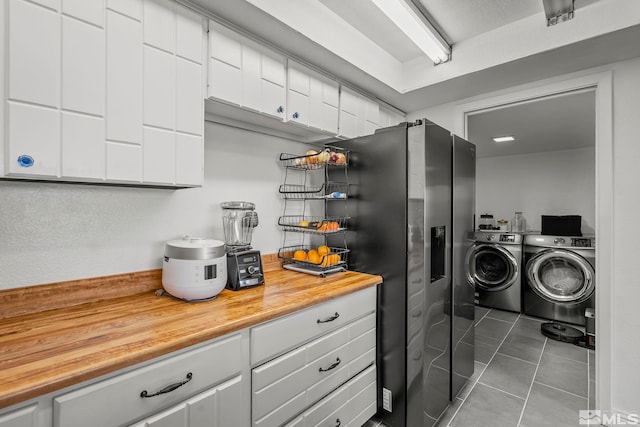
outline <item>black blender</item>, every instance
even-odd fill
[[[258,224],[258,218],[254,203],[238,201],[221,202],[223,227],[225,239],[225,246],[227,257],[227,266],[228,278],[226,288],[233,290],[238,290],[264,284],[264,278],[260,252],[251,248],[251,242],[253,230]]]

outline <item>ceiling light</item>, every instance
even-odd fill
[[[492,138],[494,142],[499,143],[511,142],[515,141],[515,138],[512,136],[503,136],[501,137],[494,137]]]
[[[420,13],[414,5],[405,0],[371,0],[373,4],[377,7],[429,57],[436,65],[448,61],[451,55],[451,48],[437,32],[422,13]]]
[[[543,0],[543,5],[547,21],[547,26],[553,25],[572,19],[574,14],[574,0]]]

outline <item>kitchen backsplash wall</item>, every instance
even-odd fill
[[[220,202],[230,200],[246,200],[255,202],[260,221],[253,238],[253,246],[265,253],[275,253],[282,242],[282,234],[277,225],[277,219],[282,213],[282,202],[277,194],[284,172],[277,161],[281,152],[304,154],[310,146],[285,139],[207,122],[205,126],[205,175],[203,188],[175,190],[6,181],[0,181],[0,289],[4,289],[152,269],[161,268],[165,241],[187,234],[223,240]]]
[[[582,234],[595,234],[595,148],[579,149],[512,156],[485,158],[478,159],[476,166],[476,219],[483,213],[493,214],[495,220],[504,219],[511,221],[515,211],[522,211],[527,221],[528,230],[541,231],[541,215],[582,215]]]

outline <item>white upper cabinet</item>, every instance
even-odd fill
[[[283,120],[286,115],[286,82],[285,61],[284,57],[210,20],[209,25],[208,91],[207,97]]]
[[[7,29],[3,64],[7,83],[0,93],[5,126],[0,174],[12,178],[165,186],[201,186],[203,173],[204,95],[204,18],[197,13],[171,0],[81,0],[47,1],[9,0],[0,17]]]
[[[380,127],[384,128],[385,127],[394,126],[402,122],[406,121],[404,115],[401,114],[392,109],[380,106],[379,113],[379,123]]]
[[[339,130],[339,136],[345,138],[351,138],[371,134],[380,126],[379,104],[375,101],[365,97],[343,86],[340,91]]]
[[[339,87],[338,83],[290,60],[288,66],[288,82],[287,101],[288,121],[306,126],[333,135],[338,134],[338,119]]]

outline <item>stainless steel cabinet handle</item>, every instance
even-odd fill
[[[338,358],[336,358],[336,361],[327,368],[323,368],[321,367],[319,368],[319,372],[326,372],[331,370],[337,367],[341,362],[342,361]]]
[[[317,323],[319,324],[322,323],[326,323],[331,322],[335,320],[340,316],[338,312],[337,311],[334,315],[329,317],[325,319],[317,319]]]
[[[189,372],[184,380],[178,382],[167,386],[156,392],[150,395],[145,389],[140,393],[140,397],[144,398],[148,398],[171,392],[184,385],[189,382],[193,377],[193,373]]]

